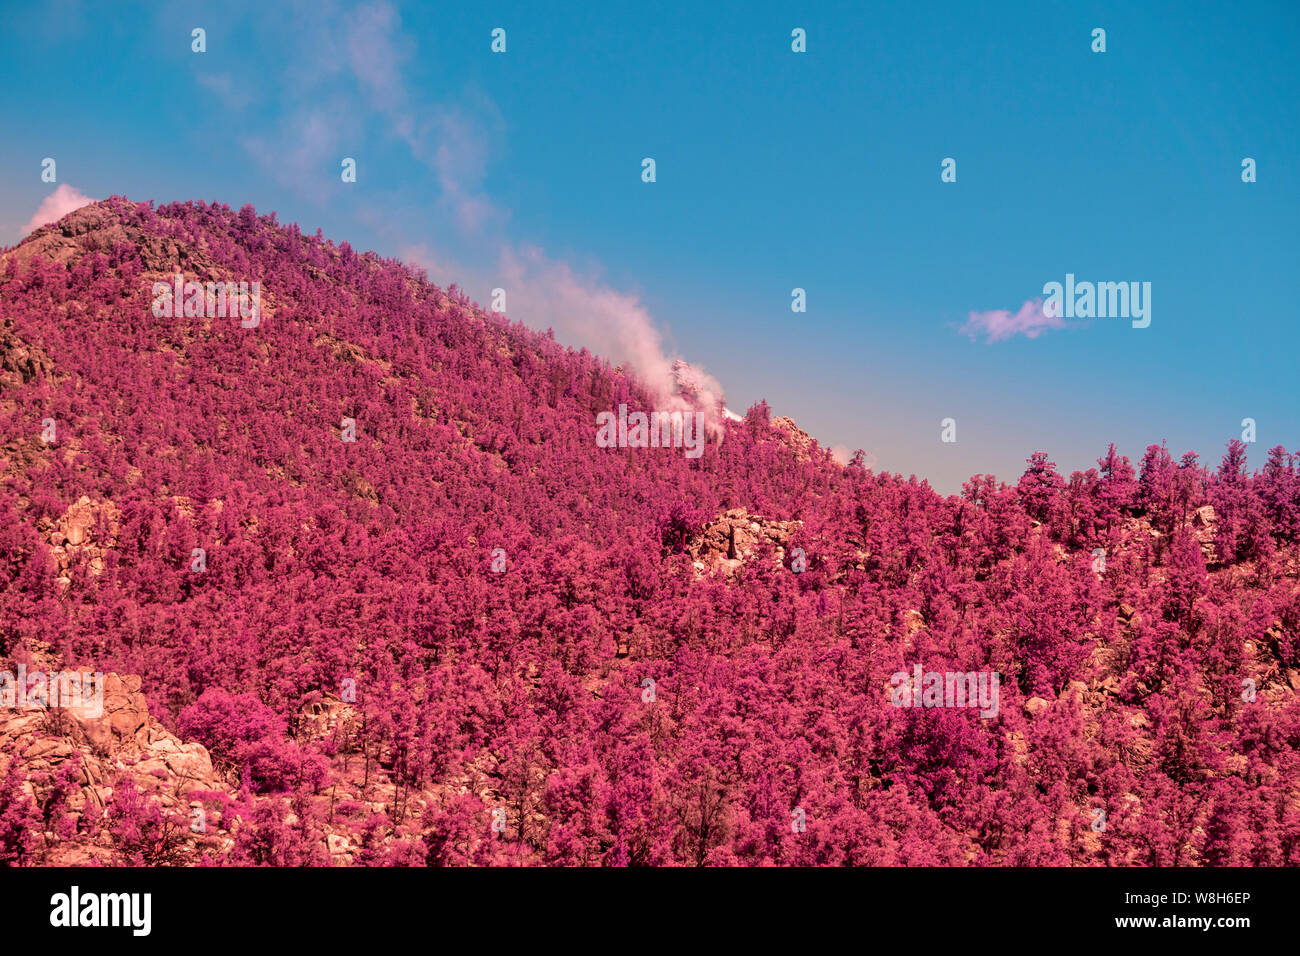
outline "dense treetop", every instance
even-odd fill
[[[673,449],[597,448],[595,415],[624,403],[650,411],[656,399],[632,374],[485,310],[407,267],[220,204],[139,205],[116,196],[38,231],[0,261],[0,654],[49,649],[67,665],[139,675],[158,720],[206,745],[239,794],[240,839],[218,862],[324,863],[325,796],[336,784],[383,789],[384,812],[354,816],[360,863],[815,864],[1300,864],[1300,474],[1300,457],[1275,447],[1253,474],[1238,440],[1212,468],[1153,443],[1135,466],[1112,446],[1093,469],[1064,476],[1039,452],[1015,485],[977,474],[957,497],[792,443],[760,402],[694,460]],[[227,318],[155,318],[150,288],[179,268],[187,279],[261,282],[263,321],[254,329]],[[927,671],[996,671],[1002,679],[999,714],[892,706],[889,676],[920,663]],[[689,548],[728,509],[797,527],[784,554],[764,545],[737,565],[697,566]],[[58,830],[58,811],[25,800],[18,758],[0,778],[0,858],[19,861],[31,813]],[[111,811],[111,832],[139,863],[157,812],[123,780]],[[312,737],[298,719],[306,705],[340,697],[353,681],[359,731],[342,742]],[[84,543],[52,536],[83,496],[96,513]],[[342,419],[355,419],[355,442],[341,441]]]

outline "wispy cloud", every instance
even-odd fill
[[[463,104],[450,102],[416,105],[401,76],[402,65],[413,55],[414,42],[402,33],[400,15],[390,2],[379,0],[354,10],[348,19],[348,63],[359,85],[366,93],[371,107],[386,119],[393,134],[406,143],[413,157],[436,173],[443,208],[461,230],[474,234],[504,221],[507,213],[491,201],[482,189],[488,160],[504,125],[496,105],[484,95],[462,94]]]
[[[413,44],[400,33],[400,16],[391,3],[376,2],[363,5],[352,12],[347,19],[347,44],[348,60],[353,72],[369,96],[372,106],[386,113],[400,113],[406,110],[406,94],[401,78],[401,66],[409,58]],[[409,126],[405,132],[409,136]]]
[[[342,156],[338,104],[331,107],[298,110],[275,134],[267,136],[247,136],[241,141],[244,148],[281,185],[295,190],[313,200],[320,201],[327,195],[326,184],[331,177],[337,178]]]
[[[491,284],[491,278],[476,274],[458,261],[447,256],[426,241],[401,247],[398,252],[398,257],[409,266],[421,268],[425,271],[430,281],[445,288],[454,282],[468,294],[477,295],[479,289],[487,289]]]
[[[986,344],[1005,340],[1021,334],[1032,340],[1048,330],[1064,328],[1067,324],[1061,316],[1049,314],[1045,311],[1042,298],[1027,301],[1014,313],[1007,310],[994,310],[982,312],[972,311],[960,331],[968,335],[973,341],[982,335]]]
[[[41,226],[57,221],[69,213],[95,201],[68,184],[61,184],[45,198],[31,218],[20,230],[20,235],[25,236]]]
[[[427,128],[435,143],[431,151],[431,164],[436,172],[442,193],[442,200],[461,229],[476,234],[489,226],[502,226],[509,214],[490,200],[481,187],[493,142],[499,134],[500,118],[493,103],[484,101],[473,115],[457,107],[440,107],[431,118]]]
[[[198,83],[217,97],[226,108],[236,112],[243,110],[254,98],[252,91],[242,82],[238,83],[230,73],[219,73],[217,74],[199,74],[196,78]]]
[[[492,201],[483,188],[489,161],[503,135],[504,121],[492,99],[471,90],[430,102],[404,80],[404,69],[416,54],[416,39],[403,32],[400,11],[387,0],[375,0],[345,11],[326,0],[325,13],[308,15],[301,30],[294,27],[295,55],[286,58],[276,88],[281,118],[273,128],[253,129],[240,138],[244,148],[276,182],[315,202],[325,202],[338,178],[342,157],[356,158],[363,182],[369,168],[364,147],[386,136],[406,146],[412,159],[431,170],[438,188],[437,210],[465,236],[477,236],[505,223],[510,213]],[[246,105],[248,93],[226,74],[199,76],[199,82],[234,110]]]
[[[355,155],[348,144],[377,121],[394,142],[404,144],[413,159],[429,170],[437,190],[435,222],[443,224],[439,237],[402,235],[402,227],[376,214],[376,227],[392,236],[405,260],[425,268],[435,282],[458,285],[487,302],[491,288],[506,288],[509,315],[536,328],[552,328],[565,344],[585,346],[612,361],[628,364],[665,405],[678,402],[673,364],[676,356],[638,296],[612,288],[598,279],[598,268],[579,270],[503,233],[511,212],[490,198],[484,185],[492,158],[500,154],[506,124],[493,100],[471,88],[452,96],[429,97],[404,74],[417,52],[415,38],[403,32],[400,10],[387,0],[375,0],[315,24],[300,40],[304,60],[280,86],[285,118],[276,129],[243,138],[244,147],[282,183],[314,199],[328,195],[327,175],[336,176],[341,155]],[[696,366],[690,375],[705,400],[723,394],[715,379]],[[414,204],[429,205],[414,184],[394,187]],[[323,88],[333,95],[327,108],[319,105]],[[341,116],[355,117],[349,129],[339,130]]]

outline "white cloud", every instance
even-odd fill
[[[67,184],[61,184],[45,198],[31,218],[20,230],[20,236],[25,236],[40,227],[57,221],[73,211],[96,201],[85,195],[75,188]]]

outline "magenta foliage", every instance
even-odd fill
[[[0,408],[0,601],[6,653],[37,643],[107,670],[139,674],[162,719],[207,748],[232,781],[246,779],[230,863],[325,864],[324,832],[347,824],[357,862],[376,864],[1047,864],[1300,864],[1300,712],[1299,459],[1278,446],[1255,475],[1235,442],[1215,472],[1152,444],[1136,470],[1112,445],[1094,468],[1063,477],[1040,451],[1014,487],[980,474],[947,499],[920,480],[838,465],[816,442],[802,449],[760,403],[694,460],[673,449],[600,449],[593,440],[596,413],[655,401],[635,376],[487,311],[396,263],[218,204],[146,205],[113,198],[38,233],[76,246],[65,259],[11,257],[0,279],[6,355],[25,350]],[[263,321],[255,330],[228,319],[154,318],[148,289],[179,266],[192,275],[262,282]],[[918,664],[935,671],[999,673],[999,713],[895,708],[889,678]],[[704,528],[729,509],[792,525],[785,554],[764,543],[726,574],[694,559]],[[126,783],[113,795],[111,833],[131,862],[166,860],[173,834]],[[82,496],[114,507],[88,535],[101,546],[51,555],[50,530]],[[10,773],[0,790],[0,855],[23,863],[28,808]],[[356,728],[309,742],[303,707],[345,698]],[[382,800],[321,804],[337,786],[368,793],[382,781]],[[36,439],[48,417],[61,429],[52,445]],[[356,419],[356,442],[340,441],[342,418]],[[792,548],[806,553],[806,571],[793,571]]]

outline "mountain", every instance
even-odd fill
[[[958,497],[941,498],[926,483],[844,464],[764,404],[710,420],[698,457],[680,445],[638,447],[635,414],[660,411],[636,374],[488,311],[401,264],[220,203],[155,206],[115,197],[80,209],[0,254],[0,636],[13,707],[0,706],[0,859],[10,863],[498,864],[1300,864],[1300,481],[1297,456],[1278,447],[1255,475],[1235,441],[1215,471],[1152,444],[1136,469],[1112,448],[1090,471],[1065,478],[1039,453],[1015,486],[977,475]],[[101,712],[41,705],[37,672],[103,672]],[[627,406],[627,440],[605,448],[596,440],[598,417]],[[676,370],[679,396],[706,412],[723,397],[693,394],[687,366]]]

